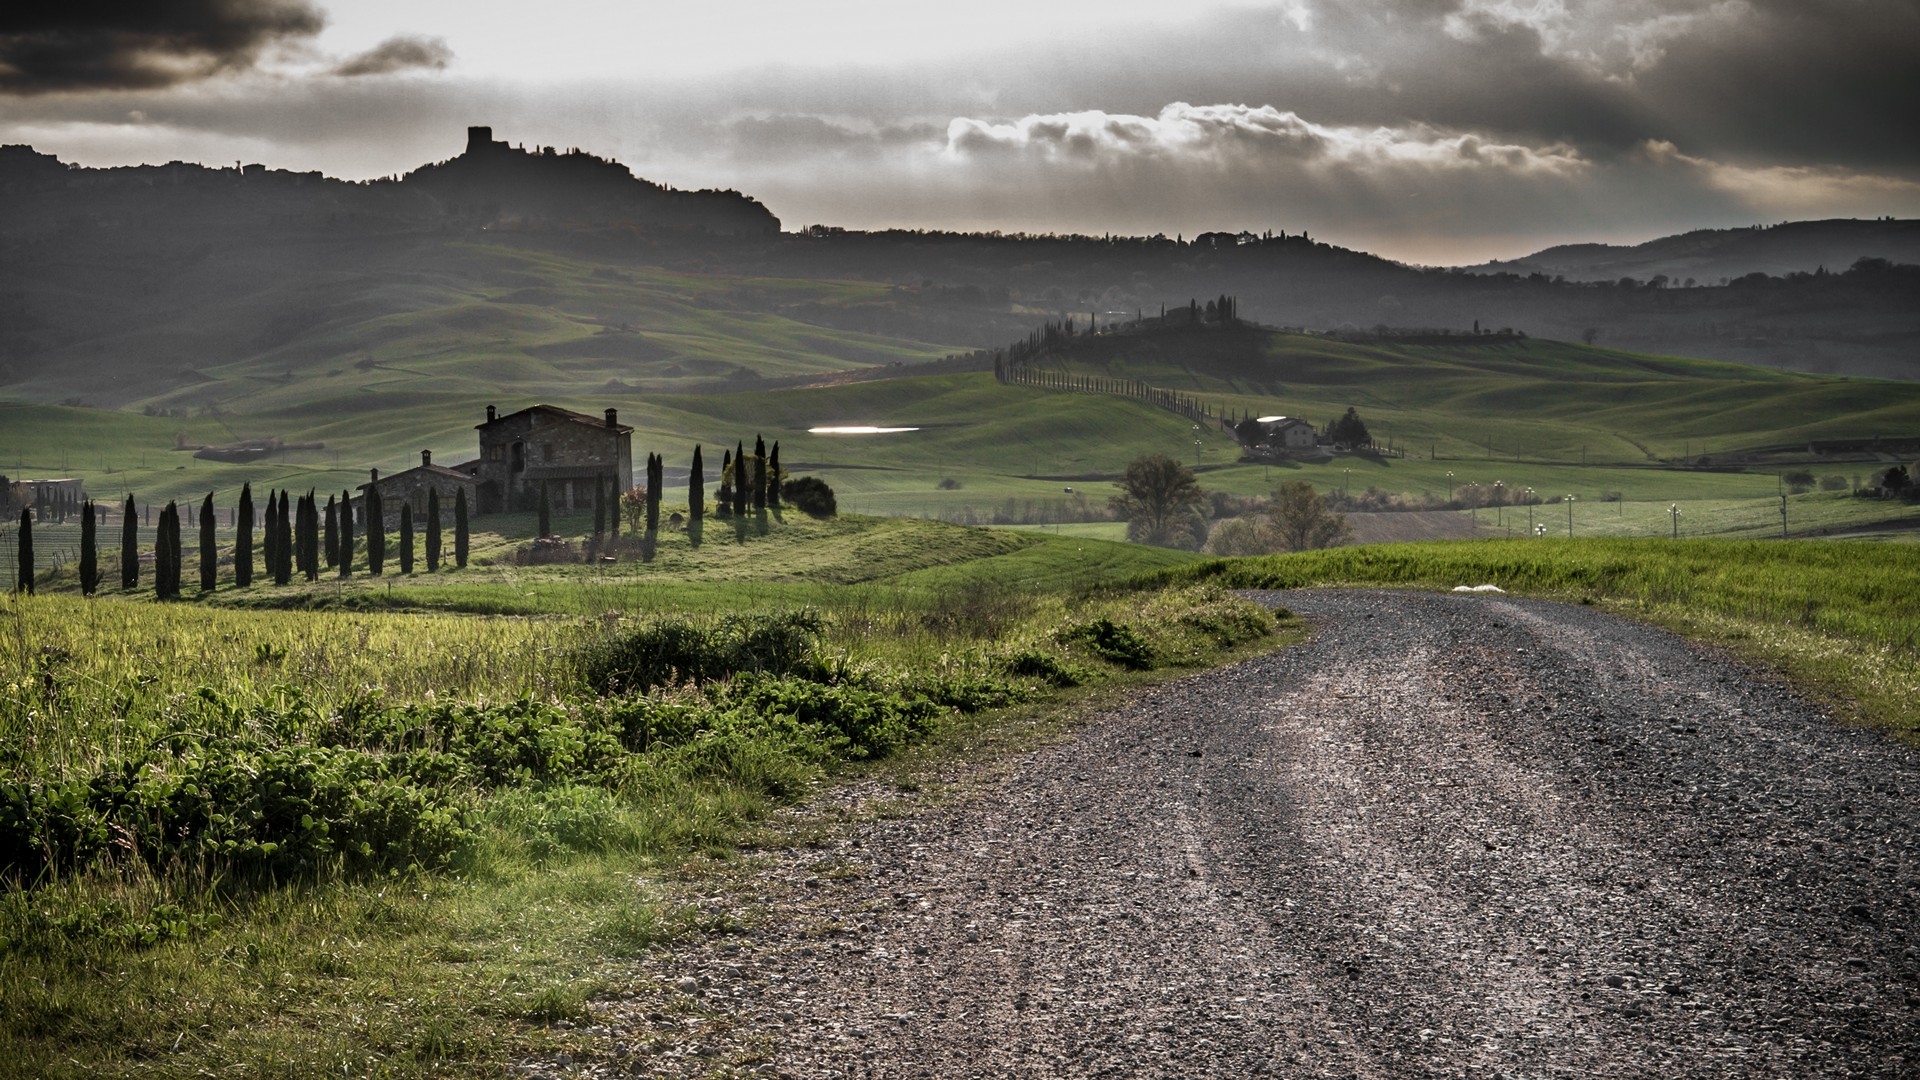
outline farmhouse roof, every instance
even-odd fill
[[[377,480],[359,484],[355,490],[364,490],[377,484],[383,484],[418,473],[469,483],[473,479],[470,475],[442,466],[429,464],[414,467],[405,471],[381,475]]]
[[[596,428],[609,429],[620,432],[632,432],[632,426],[616,423],[610,424],[602,417],[596,416],[545,404],[537,404],[513,413],[502,414],[475,426],[480,430],[530,412],[540,412],[561,421],[585,424]]]

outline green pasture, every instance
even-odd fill
[[[1576,463],[1642,464],[1828,439],[1911,434],[1920,429],[1920,385],[1894,381],[1818,376],[1711,361],[1642,355],[1547,340],[1465,341],[1457,345],[1368,344],[1240,329],[1207,333],[1117,336],[1084,343],[1064,360],[1048,359],[1042,367],[1072,375],[1136,379],[1185,393],[1238,414],[1298,415],[1322,427],[1350,405],[1359,408],[1376,440],[1448,459],[1488,458]]]
[[[0,595],[0,855],[0,1028],[0,1054],[23,1076],[196,1075],[235,1070],[282,1075],[505,1075],[512,1062],[594,1051],[589,1009],[630,984],[633,958],[685,937],[744,930],[738,916],[706,910],[674,882],[727,864],[743,846],[791,843],[767,819],[836,773],[857,772],[909,790],[969,746],[1017,746],[1046,737],[1096,696],[1272,647],[1273,617],[1213,586],[1106,595],[1091,588],[1194,562],[1194,555],[1080,538],[980,530],[911,519],[769,517],[766,533],[710,522],[697,548],[684,533],[663,533],[653,561],[521,567],[510,560],[531,522],[491,518],[467,570],[196,594],[190,565],[184,601],[158,603],[147,589],[80,598],[66,569],[33,596]],[[716,682],[618,689],[602,680],[611,656],[646,658],[676,647],[725,661]],[[792,644],[776,669],[737,659],[726,643],[755,633]],[[79,863],[49,853],[90,850]]]

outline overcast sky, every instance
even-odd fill
[[[1679,230],[1817,217],[1920,217],[1920,3],[1915,0],[1333,0],[1177,5],[1126,0],[972,0],[938,9],[890,0],[629,2],[453,0],[17,0],[0,11],[0,143],[26,143],[80,164],[239,160],[356,179],[398,172],[461,152],[467,124],[490,124],[508,142],[581,148],[623,161],[644,177],[677,186],[736,188],[761,198],[785,223],[1186,235],[1211,229],[1282,229],[1419,263],[1465,263],[1577,240],[1637,241]]]

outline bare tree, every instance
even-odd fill
[[[1290,481],[1276,489],[1268,514],[1279,548],[1286,551],[1301,551],[1338,545],[1350,537],[1350,532],[1344,514],[1330,512],[1322,496],[1306,481]]]

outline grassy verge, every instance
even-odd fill
[[[504,1073],[520,1058],[578,1052],[589,1000],[625,991],[623,958],[686,934],[731,930],[720,910],[671,899],[644,883],[689,860],[726,860],[768,815],[834,775],[1016,740],[1085,695],[1187,671],[1273,642],[1273,618],[1211,585],[1104,596],[969,588],[933,567],[891,607],[856,589],[843,602],[770,610],[756,593],[733,608],[690,615],[513,617],[241,610],[44,596],[0,601],[0,854],[7,876],[0,902],[0,1071],[29,1075],[199,1075],[237,1066],[252,1074],[484,1075]]]
[[[1163,572],[1155,580],[1164,583],[1206,581],[1234,588],[1292,588],[1347,585],[1382,585],[1440,588],[1487,583],[1511,591],[1598,604],[1719,645],[1786,675],[1830,704],[1846,719],[1882,727],[1908,740],[1920,739],[1920,552],[1909,546],[1842,542],[1800,543],[1700,540],[1549,540],[1446,542],[1346,548],[1217,562]]]

